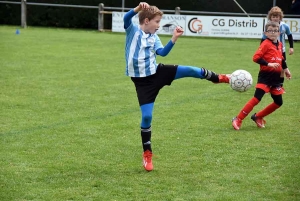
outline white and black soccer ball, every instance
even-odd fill
[[[251,74],[248,71],[244,70],[236,70],[231,74],[229,82],[230,86],[232,89],[240,92],[244,92],[251,88],[253,81]]]

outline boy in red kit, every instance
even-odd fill
[[[284,16],[282,10],[277,6],[274,7],[273,6],[269,12],[267,17],[269,21],[273,21],[279,23],[280,27],[279,28],[280,32],[278,40],[282,43],[282,53],[285,60],[286,60],[286,56],[285,39],[285,35],[287,36],[290,48],[289,49],[289,55],[291,55],[294,53],[293,44],[293,38],[292,33],[290,29],[289,25],[282,21]],[[281,75],[281,86],[283,86],[284,80],[284,73],[282,70]],[[267,37],[264,33],[261,42],[263,42]]]
[[[284,58],[282,55],[282,43],[278,39],[280,32],[279,27],[279,23],[270,21],[265,25],[265,34],[268,38],[262,42],[259,48],[255,53],[253,57],[253,61],[260,64],[260,70],[258,76],[258,80],[256,85],[256,89],[253,98],[248,101],[237,116],[232,120],[232,125],[235,130],[239,130],[241,126],[243,120],[253,109],[261,100],[265,93],[270,93],[272,98],[274,102],[269,105],[259,112],[252,115],[251,118],[256,124],[260,128],[264,128],[266,123],[266,122],[263,118],[273,112],[277,109],[283,104],[282,95],[284,92],[281,85],[280,78],[281,71],[283,70],[287,78],[287,79],[291,79],[291,74],[289,70],[286,65]]]

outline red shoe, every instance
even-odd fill
[[[257,117],[256,114],[256,113],[252,115],[251,118],[257,125],[257,127],[261,128],[265,128],[266,121],[262,118]]]
[[[239,130],[242,124],[242,120],[237,117],[236,117],[232,119],[232,125],[235,130]]]
[[[143,154],[143,165],[144,169],[148,171],[152,171],[153,170],[152,157],[152,152],[148,150],[146,150]]]
[[[219,83],[229,83],[230,77],[232,75],[228,74],[220,74],[218,75],[219,81]]]

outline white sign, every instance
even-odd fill
[[[112,32],[125,32],[124,27],[124,23],[123,18],[125,14],[126,13],[120,12],[112,12]],[[139,23],[138,15],[136,15],[132,18],[132,22],[136,24],[140,24]]]
[[[187,21],[185,29],[187,36],[199,36],[222,37],[246,38],[261,38],[263,30],[263,18],[236,17],[208,16],[187,16]]]
[[[184,28],[186,25],[186,16],[184,15],[169,15],[165,14],[165,16],[164,14],[160,23],[160,27],[158,31],[156,32],[159,34],[164,34],[173,35],[174,29],[178,26],[180,26]],[[183,35],[185,35],[184,33]]]
[[[165,14],[165,16],[164,14],[160,23],[161,26],[157,32],[157,34],[163,34],[172,35],[175,27],[178,26],[185,27],[186,17],[187,16],[181,15],[171,15]],[[123,19],[125,13],[119,12],[113,12],[112,15],[112,31],[115,32],[125,32],[124,28],[124,24]],[[132,18],[132,22],[136,24],[139,24],[138,14]]]
[[[294,41],[295,40],[300,40],[300,19],[298,18],[284,18],[283,21],[287,24],[288,24],[292,33]]]
[[[220,37],[247,38],[257,38],[261,39],[263,33],[264,25],[267,21],[267,19],[262,17],[235,17],[213,16],[201,16],[179,15],[174,15],[164,14],[160,23],[161,26],[157,32],[159,34],[172,35],[175,27],[178,26],[184,27],[185,31],[183,35],[190,36],[197,36]],[[112,32],[125,32],[123,18],[126,13],[120,12],[112,12]],[[289,25],[290,29],[295,40],[300,40],[300,18],[284,18],[283,21]],[[139,24],[138,14],[132,18],[132,23]]]

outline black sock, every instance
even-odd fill
[[[219,79],[218,74],[217,74],[214,72],[204,68],[202,68],[203,70],[203,75],[205,78],[206,79],[215,83],[218,83],[219,81]]]
[[[151,127],[147,128],[141,128],[141,133],[142,143],[143,149],[144,151],[149,150],[152,152],[151,145]]]
[[[280,77],[280,82],[281,88],[283,85],[284,81],[284,77]]]

